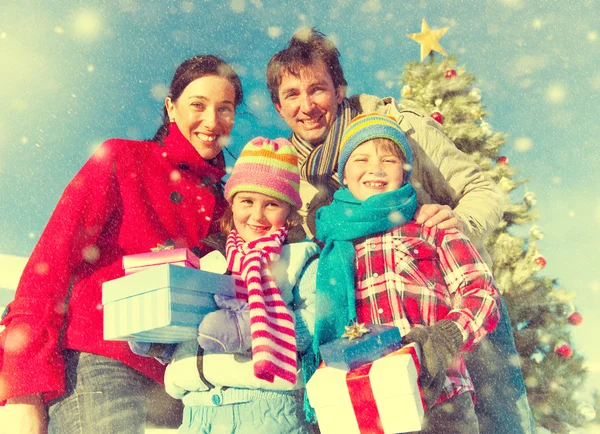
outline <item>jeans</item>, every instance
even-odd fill
[[[153,382],[142,374],[116,360],[88,353],[65,350],[67,393],[49,404],[48,412],[49,416],[48,434],[108,434],[143,434],[145,430],[146,415],[145,390]]]
[[[493,434],[531,434],[535,432],[535,426],[532,413],[528,403],[526,390],[519,362],[519,356],[514,343],[513,332],[507,310],[502,297],[500,297],[501,319],[495,330],[480,342],[470,354],[465,353],[467,368],[475,386],[476,396],[475,410],[479,421],[480,433]]]
[[[479,431],[473,402],[472,393],[468,392],[462,394],[456,395],[441,404],[435,405],[425,413],[424,425],[419,434],[479,434]]]

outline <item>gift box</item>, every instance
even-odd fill
[[[185,267],[200,269],[200,258],[187,248],[177,248],[123,256],[122,265],[125,275],[127,275],[145,270],[156,265],[169,264]]]
[[[418,431],[422,429],[424,413],[424,402],[417,382],[420,365],[416,347],[412,343],[382,358],[351,371],[346,371],[321,365],[305,386],[310,403],[316,413],[321,434],[376,434],[399,433]]]
[[[174,343],[195,338],[198,326],[205,314],[217,309],[213,296],[216,293],[235,297],[234,277],[168,264],[152,266],[146,270],[103,283],[102,292],[102,302],[104,309],[104,340],[122,340],[161,343]]]
[[[346,370],[350,370],[371,362],[397,350],[401,347],[401,335],[399,330],[396,326],[366,324],[356,324],[346,328],[347,330],[343,337],[334,340],[320,346],[319,351],[326,366]]]

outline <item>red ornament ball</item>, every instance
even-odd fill
[[[498,164],[502,164],[506,166],[510,165],[509,164],[509,158],[505,156],[501,156],[497,158],[496,161]]]
[[[555,353],[560,357],[565,358],[569,358],[572,356],[573,352],[572,348],[567,344],[562,344],[564,345],[557,346],[555,350]]]
[[[446,79],[450,79],[455,78],[457,74],[456,70],[452,69],[447,69],[445,73],[445,77]]]
[[[545,268],[545,267],[547,263],[546,259],[542,256],[539,256],[534,259],[534,263],[540,267],[541,269]]]
[[[568,322],[573,325],[579,325],[582,323],[583,319],[581,314],[577,312],[573,312],[568,318]]]
[[[430,116],[432,118],[436,121],[441,124],[443,124],[444,119],[441,113],[436,111],[437,112],[433,112]]]

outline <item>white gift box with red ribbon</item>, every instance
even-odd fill
[[[321,434],[376,434],[399,433],[418,431],[422,429],[424,413],[424,402],[418,384],[420,365],[418,350],[413,343],[377,360],[353,370],[347,371],[321,365],[305,386],[311,405],[315,410]]]

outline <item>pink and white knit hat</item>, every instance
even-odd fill
[[[237,160],[230,177],[225,184],[225,197],[230,203],[237,192],[252,192],[261,193],[284,201],[298,208],[302,207],[302,201],[299,194],[300,179],[297,154],[292,144],[284,138],[271,139],[258,137],[246,144]]]

